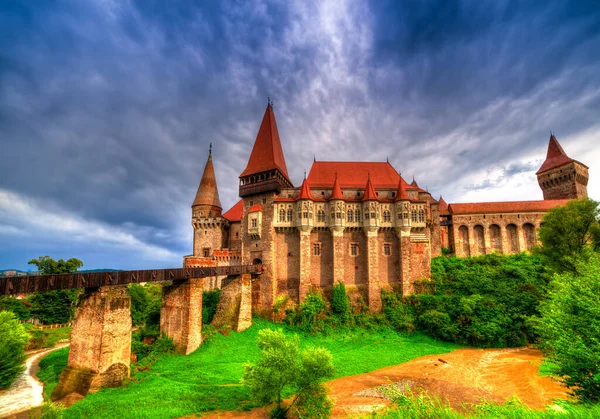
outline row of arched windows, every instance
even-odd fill
[[[347,222],[351,223],[354,222],[361,222],[361,211],[358,209],[354,210],[348,208],[346,216]],[[279,212],[279,222],[293,222],[293,210],[290,208],[286,210],[282,208]],[[425,222],[425,214],[424,210],[413,210],[411,214],[411,218],[413,222]],[[320,209],[317,212],[317,222],[326,222],[326,215],[324,210]],[[383,222],[391,222],[391,214],[389,210],[385,210],[382,216]],[[408,212],[398,213],[398,219],[408,219]],[[364,215],[367,218],[376,218],[376,213],[368,213]],[[341,213],[335,213],[335,218],[339,219],[343,218]],[[302,214],[304,218],[308,218],[308,212]]]

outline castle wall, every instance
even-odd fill
[[[587,185],[589,177],[588,168],[577,162],[573,162],[547,171],[538,175],[538,182],[543,192],[544,200],[569,199],[574,199],[583,197],[587,197]]]
[[[275,264],[276,272],[276,281],[277,295],[283,295],[287,294],[297,301],[298,297],[298,289],[300,282],[300,241],[299,232],[295,229],[282,232],[275,233],[275,260],[278,262]]]
[[[203,226],[194,228],[194,255],[202,257],[212,257],[214,250],[218,250],[223,248],[226,241],[222,224],[216,222],[214,223],[207,223]],[[206,249],[208,253],[204,253]]]
[[[368,255],[366,238],[362,230],[351,230],[349,231],[345,231],[343,236],[344,268],[344,283],[347,285],[366,286],[368,275]],[[352,242],[358,244],[358,255],[353,257],[350,253],[350,246]]]
[[[333,246],[333,240],[331,232],[327,230],[318,229],[320,230],[313,230],[311,234],[311,263],[310,267],[311,271],[311,284],[316,287],[319,287],[323,289],[329,289],[334,285],[333,276],[333,255],[334,251]],[[321,256],[314,255],[312,245],[316,243],[320,243],[321,251]]]
[[[398,286],[400,282],[400,271],[399,242],[396,233],[391,230],[383,230],[378,233],[379,268],[379,282],[382,287]],[[391,254],[386,256],[384,246],[389,243],[391,250]]]

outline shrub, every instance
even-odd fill
[[[212,321],[217,310],[218,304],[220,299],[221,291],[220,289],[216,289],[212,291],[205,291],[202,296],[202,322],[205,324],[210,324]]]
[[[2,296],[0,299],[0,311],[10,311],[14,313],[18,320],[25,321],[31,319],[31,310],[30,308],[31,304],[26,300],[19,300],[13,297],[7,296]]]
[[[143,285],[137,284],[130,284],[127,289],[127,293],[131,298],[131,314],[134,326],[140,326],[153,327],[160,325],[160,310],[162,295],[162,285],[158,284],[147,284]]]
[[[25,360],[24,350],[28,340],[28,335],[13,313],[8,311],[2,311],[0,314],[0,389],[8,388],[24,370],[23,364]]]
[[[67,323],[73,319],[80,291],[79,289],[71,289],[67,290],[59,290],[42,293],[35,293],[28,298],[31,305],[31,315],[39,320],[44,324],[62,324]]]
[[[288,315],[286,318],[287,323],[298,327],[308,332],[314,332],[320,329],[324,326],[324,322],[327,312],[327,305],[321,293],[315,290],[310,290],[296,309],[287,311]]]
[[[344,283],[339,282],[332,288],[331,306],[331,310],[334,316],[336,316],[344,323],[348,322],[351,317],[351,310],[349,297],[348,297]]]
[[[270,411],[271,418],[278,419],[285,418],[289,410],[294,407],[302,417],[311,418],[329,417],[330,407],[322,381],[326,378],[333,376],[334,372],[332,357],[328,350],[321,348],[310,348],[301,352],[299,348],[299,338],[295,336],[289,339],[281,330],[264,329],[259,332],[257,342],[261,354],[256,364],[245,364],[242,383],[250,388],[252,398],[260,403],[266,404],[277,402],[276,407]],[[283,405],[283,395],[286,391],[295,394],[289,406]]]
[[[409,307],[403,303],[396,293],[384,290],[381,291],[382,309],[383,313],[389,325],[391,326],[399,332],[406,333],[410,333],[414,332],[414,318]]]

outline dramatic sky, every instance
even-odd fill
[[[570,156],[590,166],[589,195],[600,200],[600,6],[597,1],[330,1],[239,1],[3,0],[0,4],[0,268],[28,269],[27,260],[41,255],[81,258],[87,268],[144,268],[181,266],[182,256],[192,251],[191,204],[212,142],[220,196],[225,210],[237,201],[237,177],[244,168],[270,94],[292,182],[298,185],[315,157],[319,160],[389,160],[410,181],[414,175],[421,186],[451,202],[542,199],[534,174],[543,161],[551,129]]]

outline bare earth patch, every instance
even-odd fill
[[[336,379],[327,383],[330,389],[330,397],[334,403],[332,417],[341,418],[352,414],[369,412],[390,404],[381,390],[381,386],[397,385],[402,389],[405,385],[414,390],[421,389],[448,401],[452,407],[460,408],[464,403],[478,403],[483,399],[494,402],[501,403],[515,396],[532,409],[540,409],[549,404],[555,399],[567,399],[567,389],[547,376],[542,377],[538,375],[538,367],[542,360],[541,352],[528,348],[509,348],[507,349],[463,349],[439,356],[435,355],[421,357],[405,363],[380,369],[369,373]],[[261,419],[268,417],[268,408],[259,408],[246,412],[208,412],[201,417],[212,419],[232,419],[236,418]]]

